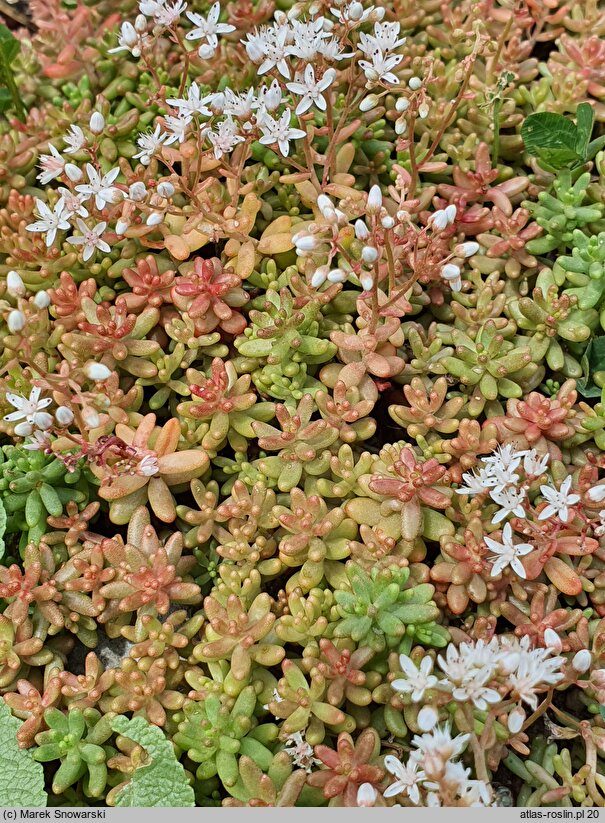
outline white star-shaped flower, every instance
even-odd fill
[[[89,260],[97,249],[106,253],[111,251],[110,247],[101,237],[107,226],[107,222],[102,222],[90,229],[79,217],[76,222],[78,228],[82,236],[74,236],[67,238],[67,242],[74,245],[83,245],[83,253],[82,257],[83,261]]]
[[[299,77],[295,82],[286,83],[286,88],[302,98],[296,107],[295,114],[299,115],[304,113],[314,105],[321,111],[325,111],[327,106],[326,100],[322,92],[326,90],[333,83],[337,72],[333,69],[328,69],[320,80],[316,80],[313,66],[309,63],[305,69],[303,77]]]
[[[504,569],[510,565],[513,570],[520,577],[525,579],[527,575],[519,557],[526,555],[533,550],[533,545],[521,543],[519,544],[513,544],[513,533],[510,523],[506,523],[502,532],[502,542],[499,542],[490,537],[486,536],[484,540],[489,549],[494,552],[494,557],[487,558],[493,563],[490,576],[494,577],[501,573]]]
[[[95,201],[95,205],[98,210],[103,209],[106,204],[115,204],[123,195],[120,189],[111,185],[120,173],[120,168],[112,169],[103,176],[96,170],[92,164],[86,163],[86,170],[89,183],[77,185],[75,189],[82,194],[86,195],[85,201],[94,195]]]
[[[571,518],[572,514],[568,509],[580,501],[580,495],[570,493],[572,478],[570,474],[563,482],[558,490],[552,486],[548,485],[544,485],[540,486],[540,492],[549,504],[538,515],[538,520],[545,520],[555,516],[559,518],[563,523],[567,523]]]
[[[259,125],[263,135],[258,142],[264,145],[271,145],[277,142],[280,152],[283,156],[288,156],[289,152],[289,141],[305,137],[307,133],[299,129],[289,127],[291,115],[290,111],[286,110],[282,114],[277,121],[270,114],[265,114],[262,121]]]

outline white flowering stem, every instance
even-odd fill
[[[236,168],[234,171],[236,185],[233,186],[232,201],[232,206],[236,208],[240,193],[239,190],[241,186],[241,176],[243,172],[244,165],[249,156],[250,148],[248,141],[246,141],[237,145],[232,154],[232,164],[235,160]]]
[[[304,156],[307,163],[307,170],[311,175],[311,181],[319,193],[322,192],[322,187],[316,172],[313,156],[312,140],[313,126],[307,127],[307,123],[301,120],[301,126],[305,125],[306,137],[302,140]]]
[[[411,180],[408,195],[408,199],[413,199],[419,180],[418,165],[416,156],[415,137],[416,111],[410,111],[408,126],[408,136],[409,146],[408,148],[410,160],[411,174]]]
[[[392,297],[395,291],[396,286],[395,281],[395,262],[392,248],[390,240],[390,232],[385,230],[385,236],[384,247],[388,265],[388,286],[389,296]]]
[[[176,24],[174,24],[168,29],[172,35],[172,40],[180,46],[181,52],[184,56],[184,66],[182,70],[182,76],[178,92],[176,96],[178,98],[182,98],[184,93],[185,88],[189,73],[190,62],[191,58],[184,39],[181,34]]]
[[[550,688],[545,698],[540,704],[534,712],[528,717],[526,719],[522,727],[522,731],[532,726],[534,722],[546,712],[551,706],[554,688]]]
[[[352,101],[351,97],[355,88],[355,83],[353,80],[353,66],[351,66],[345,81],[347,84],[347,90],[343,107],[339,119],[333,132],[330,136],[328,146],[325,153],[325,161],[322,187],[327,184],[330,177],[333,162],[338,144],[338,140],[341,131],[354,105],[357,105],[361,98]]]
[[[497,41],[496,50],[491,58],[487,61],[486,74],[486,85],[490,88],[494,83],[496,78],[495,75],[495,70],[499,62],[502,51],[510,33],[513,22],[515,18],[514,12],[511,13]]]
[[[485,750],[474,731],[475,719],[474,717],[472,703],[469,702],[464,705],[463,709],[467,720],[469,724],[470,736],[470,742],[473,754],[475,767],[475,774],[477,779],[485,781],[489,785],[490,779],[485,759]]]
[[[369,333],[372,334],[376,331],[380,315],[380,308],[378,298],[379,267],[377,261],[373,266],[374,274],[370,294],[371,316],[368,328]]]
[[[467,89],[469,83],[472,76],[474,64],[480,52],[483,42],[479,34],[477,34],[473,50],[463,61],[463,65],[465,70],[465,75],[457,95],[451,104],[447,114],[443,119],[440,127],[430,147],[420,162],[420,167],[430,161],[438,147],[445,132],[451,123],[457,109]]]

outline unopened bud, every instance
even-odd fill
[[[419,712],[417,718],[418,725],[421,731],[428,732],[434,728],[438,721],[438,712],[431,706],[424,706]]]
[[[414,76],[409,79],[408,84],[409,88],[414,91],[419,90],[422,86],[422,79],[416,76]]]
[[[318,241],[316,237],[312,235],[303,234],[294,236],[293,241],[296,247],[297,251],[311,251],[317,247]]]
[[[158,225],[162,223],[164,218],[163,214],[158,212],[153,212],[149,214],[146,220],[146,225],[150,226],[154,226]]]
[[[165,198],[169,198],[173,196],[175,192],[175,188],[173,184],[168,181],[163,181],[158,184],[156,191],[160,196]]]
[[[363,261],[368,264],[373,264],[378,259],[379,255],[377,249],[371,246],[364,246],[362,250],[361,255]]]
[[[74,415],[72,411],[69,407],[65,406],[59,406],[55,412],[55,417],[58,423],[62,426],[67,426],[71,424],[74,419]]]
[[[322,266],[315,271],[311,279],[311,286],[314,288],[319,288],[326,281],[329,270],[329,266]]]
[[[317,204],[319,209],[322,214],[326,210],[333,210],[334,208],[333,204],[329,197],[322,193],[317,198]]]
[[[355,234],[357,239],[363,241],[370,237],[370,233],[364,221],[360,219],[357,219],[354,225]]]
[[[449,223],[448,217],[445,210],[439,210],[432,214],[429,220],[430,225],[434,228],[438,230],[442,230],[446,228]]]
[[[378,794],[376,790],[371,784],[366,782],[361,784],[358,789],[357,792],[356,802],[358,807],[373,807],[376,801]]]
[[[24,329],[26,322],[25,314],[18,310],[14,310],[9,313],[7,320],[7,325],[10,332],[14,334],[20,332]]]
[[[591,501],[599,503],[603,502],[605,499],[605,484],[595,486],[588,490],[587,496]]]
[[[422,119],[426,119],[428,116],[430,109],[427,103],[421,103],[418,109],[418,114],[421,120]]]
[[[377,106],[380,102],[380,98],[375,94],[371,94],[367,96],[360,102],[359,107],[362,112],[366,112],[371,110]]]
[[[507,723],[508,730],[513,734],[520,733],[526,718],[525,712],[519,705],[512,710],[508,716]]]
[[[128,192],[128,196],[130,200],[137,202],[143,201],[147,196],[147,190],[144,183],[142,181],[138,181],[130,185]]]
[[[52,415],[47,412],[42,411],[34,413],[32,420],[36,427],[42,430],[47,430],[51,428],[53,424],[53,419]]]
[[[348,11],[348,16],[350,20],[354,21],[358,21],[362,18],[364,10],[362,3],[356,0],[349,4]]]
[[[203,43],[198,49],[198,54],[201,59],[208,60],[212,58],[217,50],[213,46],[208,43]]]
[[[381,219],[381,224],[383,228],[388,230],[393,228],[395,224],[395,220],[389,215],[386,216]]]
[[[405,97],[400,97],[396,102],[395,107],[396,111],[400,113],[406,112],[410,105],[409,100]]]
[[[137,45],[139,39],[136,31],[133,25],[129,21],[125,21],[121,26],[120,35],[121,41],[130,48],[131,48]]]
[[[82,409],[82,417],[86,425],[90,428],[97,428],[100,424],[100,417],[96,410],[88,406],[84,406]]]
[[[478,252],[480,247],[478,243],[474,241],[469,241],[457,245],[454,250],[454,253],[458,256],[466,258],[472,256]]]
[[[7,273],[7,290],[10,295],[14,297],[23,297],[26,293],[26,289],[22,279],[18,272],[12,270]]]
[[[51,302],[48,292],[42,290],[37,292],[34,298],[34,303],[36,307],[40,309],[44,309],[48,308]]]
[[[115,229],[116,235],[123,236],[129,227],[131,222],[125,218],[119,218],[116,224]]]
[[[453,224],[456,218],[457,214],[457,207],[453,204],[449,204],[444,210],[449,224]]]
[[[561,652],[563,648],[562,642],[559,636],[552,628],[549,627],[544,630],[544,643],[546,647],[552,650],[557,653]]]
[[[460,277],[461,270],[457,265],[449,263],[443,266],[441,270],[441,276],[446,280],[454,280]]]
[[[108,367],[100,363],[89,362],[84,368],[84,372],[89,379],[97,381],[103,381],[108,379],[112,373]]]
[[[373,286],[373,281],[374,283],[372,276],[368,273],[366,273],[361,275],[359,279],[362,287],[366,291],[370,291]]]
[[[105,127],[105,119],[100,112],[95,111],[91,115],[89,123],[89,128],[93,134],[98,135],[102,133]]]
[[[148,27],[148,22],[146,18],[143,14],[140,14],[135,18],[134,27],[138,34],[142,34],[146,32]]]
[[[344,282],[347,278],[347,273],[341,269],[337,268],[330,271],[327,276],[327,280],[332,283],[340,283]]]
[[[382,194],[379,186],[374,184],[371,188],[367,198],[367,211],[371,213],[375,213],[379,212],[382,206]]]
[[[33,427],[31,423],[24,421],[19,423],[15,426],[14,431],[15,435],[22,437],[26,437],[31,435],[33,431]]]
[[[577,652],[572,659],[572,667],[578,674],[582,674],[589,670],[592,663],[592,656],[589,650],[584,649]]]
[[[76,183],[82,179],[83,175],[82,171],[76,164],[68,162],[64,167],[64,171],[66,175],[70,181]]]

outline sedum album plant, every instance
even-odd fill
[[[462,2],[345,0],[80,0],[30,0],[26,16],[17,7],[0,27],[0,721],[4,747],[0,789],[3,805],[435,807],[498,806],[605,806],[605,15],[596,3]]]

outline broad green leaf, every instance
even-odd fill
[[[528,152],[533,153],[537,150],[546,148],[574,150],[577,142],[577,129],[574,123],[568,118],[562,115],[550,112],[540,112],[529,115],[524,122],[521,131],[522,137]]]
[[[184,768],[176,758],[173,747],[161,729],[150,724],[142,716],[128,719],[124,716],[117,716],[112,722],[112,727],[115,732],[132,740],[143,747],[151,759],[150,763],[135,770],[128,784],[117,794],[115,805],[119,807],[191,807],[195,805],[194,792],[188,781]]]
[[[18,746],[16,735],[23,722],[14,717],[4,700],[0,698],[0,807],[45,807],[47,803],[47,796],[44,790],[44,773],[42,765],[34,761],[30,751],[22,749]]]
[[[19,41],[4,24],[0,24],[0,51],[6,62],[10,64],[14,60],[20,49],[20,45]]]
[[[594,120],[594,111],[592,107],[589,103],[584,102],[578,105],[576,112],[576,123],[577,137],[576,152],[582,159],[586,159],[587,150],[592,132]]]
[[[570,119],[562,115],[550,112],[540,112],[529,115],[523,124],[521,134],[528,153],[541,159],[554,168],[560,168],[580,162],[582,158],[578,154],[576,148],[579,140],[577,127]]]
[[[8,88],[4,87],[0,87],[0,113],[7,111],[13,104],[13,98]]]
[[[25,114],[24,108],[15,81],[11,64],[18,53],[20,48],[19,42],[5,25],[0,24],[0,112],[2,113],[8,110],[9,108],[14,107],[19,117],[24,118]]]

